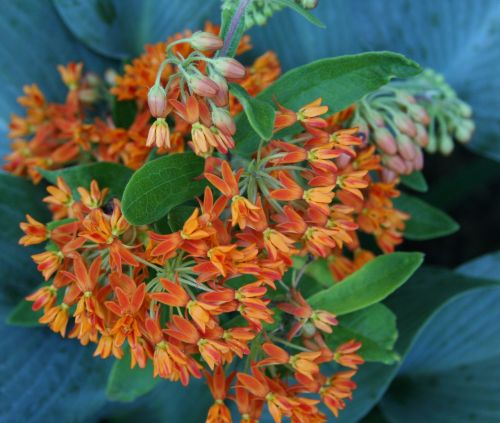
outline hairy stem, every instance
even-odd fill
[[[228,31],[224,40],[223,46],[219,53],[219,55],[223,57],[226,56],[234,37],[240,21],[242,18],[246,8],[251,0],[240,0],[238,7],[235,12],[231,21]]]

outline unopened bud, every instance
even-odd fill
[[[342,169],[348,166],[348,165],[351,161],[351,157],[348,155],[343,153],[338,157],[335,160],[336,165],[341,169]]]
[[[414,137],[416,136],[416,130],[415,126],[413,122],[409,117],[402,113],[396,113],[398,114],[394,114],[394,123],[399,130],[405,134],[413,138]]]
[[[214,34],[208,32],[200,31],[196,31],[190,38],[190,43],[192,47],[196,50],[207,51],[212,51],[219,50],[223,45],[223,40],[219,37]]]
[[[379,148],[385,153],[391,155],[395,154],[397,151],[397,146],[396,142],[394,138],[387,128],[383,127],[384,128],[375,128],[373,135],[376,143]]]
[[[408,111],[412,119],[417,122],[426,125],[428,125],[430,120],[427,111],[421,106],[416,104],[409,107]]]
[[[104,74],[104,79],[108,85],[113,86],[116,84],[116,79],[118,75],[118,73],[113,69],[107,69]]]
[[[443,131],[443,132],[439,138],[439,149],[441,153],[445,155],[449,155],[453,151],[454,145],[453,141],[451,137],[448,133]]]
[[[425,127],[421,124],[416,123],[418,124],[415,125],[417,132],[417,134],[414,139],[420,147],[424,148],[428,145],[429,141],[429,138],[428,133]]]
[[[155,84],[149,91],[147,97],[148,104],[150,111],[151,115],[156,118],[164,118],[167,113],[167,107],[166,92],[164,88],[159,84]]]
[[[383,164],[398,174],[404,174],[406,170],[406,166],[403,160],[397,155],[394,155],[390,156],[384,156],[383,159]]]
[[[318,0],[300,0],[300,2],[303,8],[308,9],[312,9],[316,8],[318,4]]]
[[[187,81],[189,86],[195,94],[205,97],[214,97],[217,93],[218,88],[216,84],[212,80],[207,77],[203,75],[190,75]]]
[[[211,80],[217,85],[218,89],[216,95],[212,99],[216,106],[221,107],[225,107],[228,103],[229,99],[228,86],[227,82],[225,78],[219,74],[214,72],[214,73],[210,75]]]
[[[214,108],[212,111],[212,120],[215,126],[223,133],[230,136],[236,132],[236,127],[233,119],[229,112],[225,109],[219,108]]]
[[[461,122],[460,122],[459,126],[456,128],[455,133],[455,137],[459,142],[464,143],[468,142],[472,136],[473,132],[475,128],[474,122],[470,120],[465,120]]]
[[[398,150],[402,158],[409,161],[413,160],[416,154],[416,148],[411,138],[404,134],[400,134],[397,138]]]
[[[419,171],[423,169],[424,163],[424,157],[423,153],[421,149],[417,149],[416,152],[417,153],[413,161],[414,165],[414,169]]]
[[[155,122],[151,125],[146,143],[146,146],[151,146],[154,144],[159,148],[163,147],[166,148],[170,148],[170,134],[168,125],[164,118],[157,118]]]
[[[466,103],[460,100],[458,100],[458,106],[459,112],[462,117],[469,118],[472,116],[472,108]]]
[[[396,179],[397,175],[394,171],[387,168],[382,168],[380,175],[382,182],[386,183],[390,183]]]
[[[229,79],[235,80],[242,79],[246,75],[246,71],[245,67],[236,60],[232,58],[224,57],[220,57],[222,58],[217,58],[212,61],[214,68],[225,77]]]
[[[83,89],[78,92],[78,96],[80,100],[84,103],[88,103],[90,104],[96,102],[100,98],[99,94],[97,90],[93,88],[89,88],[87,89]]]

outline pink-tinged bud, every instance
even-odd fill
[[[391,155],[395,154],[397,151],[397,146],[396,142],[394,138],[387,128],[375,128],[373,135],[376,143],[379,148],[385,153]]]
[[[218,87],[212,80],[207,77],[203,75],[192,75],[188,78],[187,82],[189,86],[195,94],[205,97],[214,97],[217,93]]]
[[[413,161],[415,170],[417,170],[419,171],[423,169],[424,163],[424,157],[423,153],[421,149],[417,149],[417,153],[415,158]]]
[[[405,171],[402,173],[406,175],[412,174],[414,170],[415,170],[413,161],[404,161],[405,165]]]
[[[391,155],[393,156],[384,156],[383,159],[383,164],[398,174],[404,174],[406,169],[406,166],[404,162],[400,157],[396,155]]]
[[[386,183],[390,183],[396,179],[397,175],[395,172],[387,168],[382,168],[380,175],[382,182]]]
[[[411,119],[409,117],[402,113],[396,113],[398,114],[394,114],[394,123],[399,130],[405,134],[413,138],[414,137],[416,136],[416,130],[415,125]]]
[[[401,155],[403,159],[411,161],[415,158],[416,152],[416,148],[411,138],[404,134],[399,134],[397,141],[399,154]]]
[[[403,90],[398,90],[396,94],[396,100],[401,103],[406,104],[415,104],[416,100],[414,96]]]
[[[236,80],[241,79],[246,75],[246,71],[245,67],[236,60],[232,58],[224,57],[220,57],[222,58],[217,58],[212,61],[214,68],[225,77],[232,80]]]
[[[429,116],[426,110],[422,107],[416,104],[409,107],[408,111],[410,115],[413,120],[424,125],[428,125],[430,120]]]
[[[422,125],[420,124],[416,124],[417,136],[416,134],[415,140],[420,147],[424,148],[428,145],[429,141],[429,137],[426,128]]]
[[[219,37],[214,34],[208,32],[200,31],[196,31],[190,38],[190,43],[192,47],[196,50],[207,51],[214,51],[218,50],[223,47],[223,40]]]
[[[157,118],[155,122],[151,125],[146,143],[146,146],[151,146],[154,144],[159,148],[163,147],[167,149],[170,148],[170,134],[168,125],[164,118]]]
[[[148,93],[147,100],[151,115],[156,118],[164,118],[167,114],[167,104],[166,93],[165,89],[158,84],[156,84],[152,87],[151,87]]]
[[[214,108],[212,111],[212,122],[220,131],[226,135],[232,136],[236,131],[236,126],[232,117],[229,112],[225,109],[219,108]]]
[[[343,153],[338,157],[335,160],[335,162],[338,167],[338,168],[342,169],[349,165],[349,164],[351,161],[351,157],[348,155]]]
[[[217,85],[218,89],[216,95],[212,99],[215,105],[219,107],[224,107],[228,104],[229,100],[228,85],[226,79],[217,73],[213,73],[210,77],[213,82]]]
[[[368,125],[366,121],[362,118],[358,118],[353,120],[351,127],[357,127],[358,129],[358,136],[363,140],[363,144],[361,145],[365,146],[368,142],[368,139],[370,134],[370,130]]]

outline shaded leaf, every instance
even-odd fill
[[[88,190],[93,179],[95,179],[98,183],[100,189],[107,187],[109,188],[109,196],[121,198],[125,187],[133,172],[131,169],[117,163],[105,162],[97,162],[95,163],[85,164],[51,171],[40,169],[39,170],[43,177],[53,184],[56,184],[59,176],[63,178],[65,182],[69,185],[75,198],[79,198],[79,194],[77,188],[81,186]]]
[[[398,334],[396,326],[396,318],[389,308],[380,303],[378,303],[358,311],[344,315],[339,318],[339,325],[334,328],[332,334],[326,335],[326,340],[329,346],[333,349],[342,343],[354,339],[363,343],[359,353],[367,362],[381,362],[387,364],[391,364],[398,360],[399,356],[393,350]]]
[[[423,176],[422,172],[415,171],[409,175],[401,175],[400,178],[402,184],[416,191],[421,192],[428,192],[428,186],[424,176]]]
[[[123,358],[120,360],[115,360],[107,382],[106,393],[108,398],[115,401],[130,402],[154,389],[161,379],[153,377],[153,366],[151,360],[148,360],[145,368],[143,369],[137,366],[133,369],[130,368],[130,358],[131,360],[130,350],[127,348]]]
[[[455,232],[460,228],[457,222],[442,211],[415,197],[407,194],[402,194],[393,201],[396,208],[408,213],[412,216],[406,223],[404,237],[411,240],[426,240],[433,239],[449,235]]]
[[[308,301],[312,308],[326,310],[338,315],[346,314],[369,306],[382,300],[403,284],[423,262],[423,253],[408,253],[398,252],[379,256],[366,264],[360,269],[335,285],[310,297]]]
[[[113,121],[117,128],[121,128],[128,129],[132,124],[135,118],[137,111],[137,105],[135,100],[119,101],[113,96],[112,111],[111,109]]]
[[[288,7],[298,13],[304,18],[314,25],[323,29],[327,27],[323,22],[310,12],[292,0],[277,0],[276,2]]]
[[[231,93],[235,96],[242,105],[247,118],[251,126],[261,139],[268,140],[272,137],[274,126],[275,111],[271,104],[267,103],[249,95],[244,88],[237,84],[231,83],[230,88]]]
[[[193,179],[202,174],[204,163],[203,159],[191,153],[184,153],[165,156],[154,160],[147,163],[134,173],[126,187],[123,195],[122,208],[124,215],[129,222],[136,225],[149,224],[158,220],[175,207],[201,194],[205,185],[205,181]]]

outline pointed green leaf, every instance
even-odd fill
[[[428,186],[424,176],[422,172],[416,171],[408,175],[402,175],[400,178],[402,184],[416,191],[421,192],[428,192]]]
[[[146,367],[142,369],[136,366],[133,370],[130,367],[130,361],[131,357],[128,347],[122,360],[116,360],[110,373],[107,385],[106,392],[108,398],[115,401],[130,402],[141,396],[146,394],[152,390],[158,383],[162,379],[153,377],[153,366],[151,360],[148,360]]]
[[[38,320],[43,314],[43,309],[36,312],[32,310],[32,303],[25,300],[26,299],[21,299],[15,308],[11,311],[6,320],[6,323],[16,326],[27,327],[36,327],[41,325]]]
[[[149,224],[158,220],[175,207],[201,194],[205,185],[204,180],[194,180],[203,173],[204,160],[191,153],[169,155],[156,159],[147,163],[134,173],[126,187],[123,195],[122,210],[127,220],[132,224],[136,225]]]
[[[105,162],[98,162],[96,163],[85,164],[51,171],[40,169],[39,170],[43,177],[53,184],[57,184],[57,177],[62,177],[72,190],[75,197],[79,199],[79,195],[77,188],[81,186],[88,190],[93,179],[97,181],[101,189],[106,187],[110,189],[109,197],[116,197],[121,198],[124,189],[133,172],[131,169],[117,163]]]
[[[417,198],[407,194],[400,194],[402,195],[394,200],[395,207],[411,215],[410,220],[406,222],[406,226],[404,234],[405,238],[412,240],[427,240],[441,237],[449,235],[455,232],[459,229],[458,223],[442,211]]]
[[[408,279],[423,262],[423,253],[409,253],[397,252],[392,254],[382,255],[367,263],[360,269],[335,285],[310,297],[307,302],[315,309],[327,310],[337,315],[346,314],[364,308],[381,301],[408,280]]]
[[[284,106],[295,110],[320,97],[323,99],[323,103],[329,106],[329,113],[334,113],[342,110],[369,93],[386,84],[393,77],[406,78],[417,74],[422,70],[416,63],[399,54],[388,52],[375,52],[322,59],[294,69],[286,73],[273,84],[257,96],[259,100],[270,102],[275,98]],[[240,114],[237,119],[236,148],[241,155],[251,155],[256,149],[259,142],[246,116]]]
[[[231,93],[235,96],[242,105],[247,118],[251,126],[261,139],[269,140],[272,136],[274,125],[275,110],[269,103],[258,99],[249,95],[245,89],[239,85],[231,83],[230,88]]]

